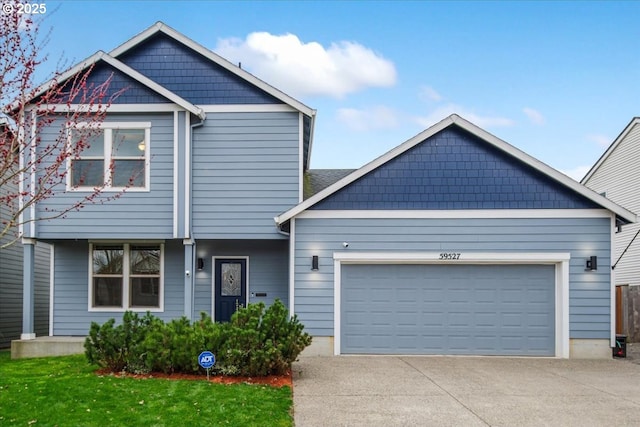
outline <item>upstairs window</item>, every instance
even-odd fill
[[[146,310],[157,311],[162,310],[163,256],[163,244],[92,244],[90,249],[91,257],[90,288],[90,309],[111,311],[126,310]]]
[[[69,129],[69,142],[72,146],[83,145],[83,149],[70,162],[67,187],[73,190],[93,189],[99,187],[108,190],[120,191],[125,188],[132,190],[148,190],[149,182],[150,123],[139,123],[127,122],[117,123],[103,122],[98,130],[89,130],[88,126],[79,125]]]

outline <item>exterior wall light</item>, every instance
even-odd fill
[[[198,258],[197,261],[197,269],[199,270],[203,270],[204,268],[204,259],[202,258]]]
[[[319,258],[317,255],[313,255],[312,258],[312,263],[311,270],[314,271],[318,271],[319,269]]]
[[[597,270],[597,256],[590,256],[586,261],[586,270],[590,271],[594,271]]]

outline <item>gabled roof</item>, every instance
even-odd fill
[[[98,62],[102,61],[125,74],[140,83],[197,116],[204,120],[205,115],[204,111],[183,98],[170,91],[108,54],[102,51],[98,51],[73,67],[38,87],[35,92],[34,99],[43,94],[59,82],[62,82],[85,70]],[[16,108],[15,103],[6,108],[11,110]]]
[[[159,21],[150,27],[126,42],[111,51],[109,55],[116,58],[132,49],[158,33],[163,33],[193,50],[213,62],[232,73],[254,85],[288,105],[301,112],[313,118],[315,115],[316,111],[263,81],[246,71],[240,68],[208,49],[163,23]]]
[[[616,149],[619,145],[626,137],[633,127],[640,124],[640,117],[634,117],[630,122],[620,134],[612,143],[596,162],[582,179],[581,183],[585,184],[608,158]]]
[[[397,157],[450,126],[455,125],[491,145],[501,151],[527,165],[565,187],[579,194],[598,205],[612,212],[625,221],[630,222],[636,222],[636,215],[614,203],[549,166],[480,128],[457,115],[453,114],[400,145],[338,181],[289,210],[274,219],[278,225],[284,223],[310,207],[323,200],[377,168]]]

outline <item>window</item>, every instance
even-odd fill
[[[150,123],[125,122],[119,123],[103,122],[98,130],[92,128],[86,124],[80,124],[73,128],[69,128],[69,143],[74,145],[82,142],[85,146],[77,156],[70,160],[67,188],[79,190],[100,187],[106,190],[119,190],[126,188],[133,190],[148,190],[149,170],[149,161]]]
[[[91,244],[90,249],[91,256],[90,289],[90,309],[119,310],[162,310],[163,264],[163,244],[135,244]]]

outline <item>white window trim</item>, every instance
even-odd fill
[[[440,253],[425,252],[392,253],[382,252],[335,252],[333,256],[334,262],[334,355],[341,355],[341,269],[343,264],[493,264],[555,264],[555,358],[569,358],[569,269],[570,253],[464,253],[459,260],[440,260]]]
[[[128,192],[150,192],[150,156],[151,134],[151,122],[103,122],[98,125],[86,122],[81,122],[67,128],[67,137],[68,145],[71,146],[72,142],[72,130],[76,128],[83,128],[95,126],[99,129],[104,130],[104,154],[100,157],[103,162],[103,170],[104,186],[100,192],[122,192],[126,190]],[[112,142],[112,132],[117,129],[145,129],[145,150],[144,154],[145,174],[145,187],[117,187],[111,186],[111,181],[109,171],[109,166],[111,162]],[[92,192],[96,190],[91,186],[75,187],[71,183],[72,175],[71,167],[74,159],[68,158],[67,163],[66,190],[70,192]],[[84,159],[89,158],[81,156],[80,159]]]
[[[155,241],[149,242],[130,242],[126,243],[111,241],[103,241],[99,242],[90,242],[89,246],[88,283],[88,312],[123,312],[127,311],[140,312],[164,312],[164,279],[165,275],[164,271],[165,257],[164,243]],[[160,267],[159,290],[159,307],[130,307],[129,292],[129,281],[130,277],[129,270],[129,263],[130,245],[140,245],[141,244],[158,245],[160,248]],[[94,245],[111,245],[109,244],[123,246],[124,253],[122,278],[123,276],[122,290],[123,294],[122,307],[93,307],[93,249]]]

